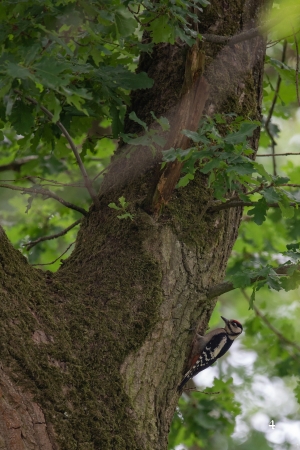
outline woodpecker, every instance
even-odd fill
[[[204,336],[197,334],[195,345],[193,351],[191,363],[191,367],[182,380],[177,389],[180,393],[186,383],[197,374],[212,365],[216,360],[224,355],[229,349],[236,338],[242,333],[243,329],[242,325],[236,320],[229,320],[221,316],[225,323],[225,327],[216,329],[211,331]]]

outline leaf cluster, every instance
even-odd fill
[[[112,209],[114,209],[122,213],[117,216],[119,220],[120,219],[126,219],[128,218],[133,221],[134,215],[128,212],[127,209],[129,206],[129,202],[126,202],[125,198],[122,196],[118,199],[120,206],[116,205],[116,203],[112,202],[108,204],[108,208],[109,207]]]
[[[241,186],[248,186],[253,180],[252,174],[259,171],[265,175],[263,168],[248,157],[253,153],[249,145],[248,140],[260,123],[256,121],[248,121],[239,116],[235,118],[233,114],[225,115],[218,114],[211,118],[206,116],[201,120],[197,132],[183,129],[182,133],[193,141],[195,145],[185,150],[172,148],[164,152],[164,162],[173,161],[176,159],[183,162],[183,173],[186,173],[179,181],[177,187],[183,187],[187,185],[189,181],[193,179],[194,175],[197,170],[208,175],[208,183],[212,188],[216,199],[224,201],[228,190],[237,190],[242,193]],[[226,134],[222,135],[222,128],[226,130]]]
[[[184,395],[180,398],[178,407],[175,413],[169,438],[169,449],[173,449],[179,444],[183,442],[189,447],[196,444],[205,448],[215,448],[214,445],[220,436],[230,436],[234,430],[235,416],[241,412],[240,406],[235,400],[231,388],[233,379],[229,378],[227,381],[215,379],[213,386],[205,390],[205,394],[198,392],[194,392]]]

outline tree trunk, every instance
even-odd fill
[[[148,148],[129,149],[124,145],[118,150],[100,193],[101,210],[97,211],[92,207],[78,234],[75,250],[55,274],[31,268],[24,257],[10,245],[4,233],[0,231],[1,352],[0,449],[121,450],[166,450],[170,424],[178,399],[176,388],[186,367],[194,334],[191,328],[204,332],[216,302],[207,296],[209,289],[223,280],[225,268],[238,231],[242,210],[234,208],[212,213],[209,208],[212,196],[205,177],[198,173],[186,188],[174,189],[179,177],[181,166],[175,162],[160,170],[159,152],[154,156]],[[177,45],[159,44],[151,55],[142,55],[139,68],[146,71],[155,81],[153,89],[138,91],[132,98],[132,108],[139,118],[150,124],[152,117],[149,111],[168,117],[171,129],[167,136],[166,148],[175,147],[187,148],[189,141],[179,132],[183,129],[196,130],[202,114],[233,112],[246,118],[260,119],[260,111],[265,40],[260,37],[230,45],[199,43],[190,49],[178,41]],[[200,17],[199,33],[231,36],[256,26],[265,0],[225,2],[213,0]],[[118,220],[116,211],[107,206],[123,195],[135,220]],[[127,131],[133,131],[136,125],[127,120]],[[257,147],[258,132],[252,140],[253,149]]]

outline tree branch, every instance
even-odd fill
[[[86,210],[78,206],[66,201],[54,193],[47,189],[44,189],[40,187],[24,188],[7,184],[5,183],[1,183],[0,186],[9,189],[23,192],[24,193],[30,194],[41,195],[46,198],[52,198],[56,200],[65,206],[69,208],[77,211],[85,216],[89,213]]]
[[[232,290],[236,289],[236,287],[234,287],[233,283],[229,281],[225,281],[210,288],[207,294],[207,299],[212,299]],[[300,269],[299,265],[294,265],[290,264],[292,265],[283,266],[273,270],[278,274],[276,275],[281,275],[283,276],[288,275],[288,271],[292,268],[297,268],[298,271]],[[265,280],[265,277],[256,277],[250,280],[251,284],[255,283],[256,281],[260,281]]]
[[[234,207],[240,207],[253,206],[257,205],[258,202],[247,202],[241,201],[237,200],[239,201],[228,201],[224,203],[214,206],[210,206],[209,210],[214,212],[223,210],[228,209]],[[280,207],[278,203],[270,203],[266,206],[276,208]],[[289,204],[289,206],[294,207],[299,205],[297,202],[293,202]]]
[[[227,44],[229,45],[234,44],[257,37],[266,33],[276,26],[277,24],[282,23],[282,18],[280,19],[274,19],[269,21],[264,24],[243,32],[237,35],[233,36],[224,36],[209,34],[203,34],[202,37],[208,42],[220,44]],[[293,11],[290,7],[287,14],[286,13],[287,9],[282,11],[282,16],[286,20],[293,15]]]
[[[271,141],[272,156],[273,164],[273,173],[275,177],[277,174],[276,165],[275,152],[275,148],[277,144],[271,131],[269,127],[277,100],[279,95],[279,92],[281,84],[281,80],[282,80],[280,75],[278,75],[275,91],[271,106],[264,126],[267,133]],[[287,47],[287,40],[284,41],[284,42],[281,60],[282,64],[285,60]]]
[[[296,50],[296,60],[295,79],[297,98],[299,108],[300,107],[300,103],[299,84],[299,53],[298,44],[296,36],[296,34],[294,31],[294,39]]]
[[[96,193],[89,178],[80,156],[76,146],[67,130],[61,122],[57,120],[56,124],[63,134],[67,140],[74,154],[81,172],[84,180],[84,183],[97,209],[101,208],[100,207],[100,203]],[[42,105],[37,102],[34,98],[25,95],[20,91],[16,89],[14,91],[18,94],[22,96],[23,94],[25,99],[35,105],[40,107],[40,108],[48,118],[52,121],[54,116],[49,110]]]
[[[49,263],[42,263],[32,264],[32,266],[40,266],[51,265],[58,261],[70,248],[75,242],[76,241],[72,242],[62,254],[57,258],[53,261]]]
[[[31,156],[27,156],[22,158],[16,159],[13,161],[7,164],[3,165],[0,166],[0,172],[8,171],[10,170],[14,171],[19,172],[21,167],[25,164],[29,162],[38,158],[38,156],[32,155]]]
[[[289,152],[291,153],[277,153],[273,155],[272,153],[270,154],[257,154],[256,157],[274,157],[283,156],[296,155],[300,155],[300,151],[299,153],[295,153]]]
[[[18,181],[23,180],[27,180],[32,181],[33,184],[37,184],[34,180],[36,179],[47,182],[47,184],[45,183],[41,186],[60,186],[69,187],[84,188],[85,190],[85,186],[83,184],[69,183],[62,183],[55,180],[48,179],[38,176],[25,176],[18,178],[17,182]],[[17,180],[13,179],[5,179],[5,182],[14,182]]]
[[[295,343],[287,338],[274,327],[264,314],[262,314],[260,310],[253,304],[253,309],[256,315],[262,319],[262,320],[266,325],[279,339],[281,341],[297,349],[298,352],[300,352],[300,346]],[[244,289],[240,289],[243,294],[246,300],[250,303],[250,299],[248,295]]]
[[[55,239],[64,235],[69,231],[80,223],[82,219],[79,219],[76,221],[68,227],[61,231],[61,232],[47,236],[44,236],[37,239],[33,241],[30,241],[24,245],[28,251],[33,247],[39,243],[44,241],[49,240]]]

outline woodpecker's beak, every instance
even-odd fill
[[[229,320],[225,318],[222,316],[221,317],[225,323],[226,324],[228,324]]]

